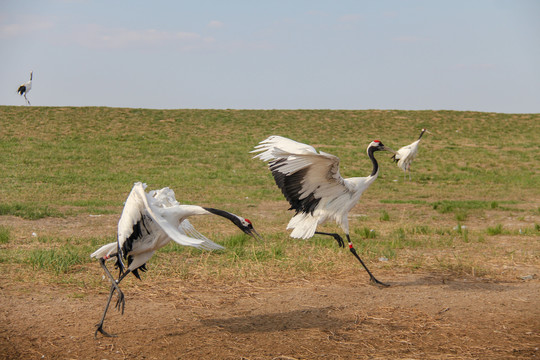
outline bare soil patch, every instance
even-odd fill
[[[0,296],[2,306],[0,312],[0,359],[303,359],[503,359],[508,358],[529,359],[539,356],[540,334],[540,282],[536,279],[529,281],[487,282],[476,279],[451,278],[443,274],[378,272],[378,276],[393,284],[388,288],[382,289],[369,285],[362,272],[330,281],[325,280],[313,281],[302,280],[252,284],[246,283],[229,285],[164,279],[153,283],[143,282],[136,286],[125,287],[127,301],[125,315],[111,311],[105,324],[107,330],[119,336],[115,338],[93,337],[95,323],[99,320],[106,298],[106,288],[99,294],[88,294],[82,298],[74,297],[71,289],[47,286],[38,287],[2,286]]]

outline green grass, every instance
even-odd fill
[[[502,224],[497,224],[496,226],[492,227],[488,227],[487,229],[487,233],[492,236],[497,235],[503,234],[503,228]]]
[[[180,202],[223,208],[250,218],[267,242],[259,244],[244,235],[211,230],[209,237],[227,247],[225,251],[208,253],[171,244],[161,250],[151,261],[158,274],[170,273],[183,277],[204,273],[222,276],[248,276],[250,272],[263,277],[273,271],[279,274],[334,273],[350,262],[348,251],[339,248],[332,238],[317,236],[308,241],[289,239],[285,226],[292,213],[285,214],[287,206],[266,165],[249,153],[258,142],[273,134],[281,135],[314,145],[321,150],[340,157],[340,172],[344,177],[367,176],[372,167],[364,151],[371,140],[378,139],[394,149],[413,142],[422,126],[434,133],[423,136],[418,156],[412,167],[412,180],[403,180],[403,174],[390,159],[389,153],[377,153],[380,168],[379,179],[364,193],[353,213],[362,215],[350,219],[351,236],[360,254],[371,262],[382,256],[388,258],[387,267],[403,262],[412,267],[436,266],[452,269],[472,269],[476,262],[460,257],[446,258],[448,250],[488,254],[493,247],[492,238],[502,234],[525,240],[539,234],[538,226],[529,225],[519,230],[502,223],[507,218],[538,223],[540,195],[540,114],[502,114],[473,112],[376,110],[358,111],[302,110],[158,110],[91,107],[75,108],[0,106],[0,167],[3,181],[0,187],[0,215],[14,216],[30,221],[51,217],[71,218],[76,215],[119,214],[134,181],[146,182],[150,189],[170,186]],[[54,275],[77,273],[81,267],[94,266],[87,255],[104,242],[114,241],[114,233],[107,239],[52,235],[29,238],[22,229],[0,226],[0,264],[14,264]],[[461,227],[471,222],[483,224],[486,217],[493,217],[502,224],[493,228],[483,225],[475,230]],[[329,231],[341,231],[330,223]],[[491,260],[501,254],[494,249]]]
[[[443,200],[432,203],[434,209],[442,213],[447,213],[455,211],[464,210],[481,209],[497,209],[499,206],[499,202],[495,201],[468,200],[467,200]],[[500,203],[511,204],[515,204],[515,201],[503,201]]]
[[[379,138],[394,149],[411,142],[422,125],[431,128],[435,135],[424,137],[412,175],[424,177],[427,189],[411,189],[406,182],[391,182],[402,173],[388,158],[388,154],[378,154],[382,174],[369,192],[391,201],[427,201],[419,196],[427,190],[429,196],[435,192],[446,197],[432,201],[443,211],[460,206],[486,206],[482,204],[454,202],[475,200],[463,199],[463,189],[467,187],[466,195],[497,197],[497,200],[480,200],[486,203],[522,200],[523,196],[532,195],[539,184],[538,169],[539,152],[538,115],[516,115],[439,111],[383,111],[271,110],[147,110],[143,109],[15,107],[0,107],[3,130],[0,138],[0,164],[5,182],[0,191],[3,204],[16,204],[54,210],[69,215],[68,209],[79,212],[109,211],[120,207],[133,182],[144,181],[153,187],[170,186],[186,201],[219,203],[241,202],[248,196],[250,202],[281,199],[280,193],[267,187],[271,178],[263,163],[251,159],[249,152],[257,143],[272,134],[279,134],[312,144],[341,158],[341,173],[345,176],[366,176],[371,168],[364,149],[372,139]],[[467,127],[457,133],[456,128]],[[390,120],[392,128],[385,126]],[[512,189],[519,189],[519,195]]]
[[[18,203],[12,203],[10,204],[0,204],[0,215],[11,215],[20,217],[25,219],[34,220],[47,217],[61,217],[67,215],[55,209],[53,209],[46,205],[37,205]]]
[[[83,264],[89,262],[88,253],[83,251],[80,247],[70,246],[64,246],[58,249],[35,249],[30,252],[28,258],[28,262],[34,270],[40,270],[44,269],[49,270],[57,274],[65,273],[71,270],[73,266]]]
[[[11,236],[11,228],[6,226],[0,226],[0,244],[6,244],[10,242]]]
[[[365,239],[372,239],[377,237],[377,233],[375,229],[366,227],[364,226],[365,227],[360,227],[356,228],[353,230],[354,234],[355,234]]]

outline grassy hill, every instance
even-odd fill
[[[372,169],[364,150],[371,140],[378,139],[395,149],[416,140],[421,128],[426,127],[435,134],[423,137],[418,158],[412,165],[414,182],[402,181],[400,170],[389,160],[389,154],[378,154],[381,167],[380,177],[368,192],[371,202],[384,200],[401,201],[424,199],[437,200],[528,201],[538,195],[540,159],[540,114],[526,115],[439,111],[352,111],[298,110],[294,111],[220,110],[158,110],[99,108],[0,107],[2,129],[0,133],[2,184],[0,194],[3,205],[17,204],[47,207],[58,213],[118,210],[134,181],[147,182],[151,188],[167,186],[179,190],[179,197],[187,202],[230,203],[244,203],[246,196],[253,205],[261,201],[282,199],[279,191],[273,188],[270,174],[262,162],[251,159],[249,152],[258,142],[275,133],[314,145],[319,149],[340,156],[343,177],[366,176]]]
[[[505,234],[524,244],[539,233],[540,194],[540,114],[508,114],[444,111],[233,110],[156,110],[88,107],[78,108],[2,106],[0,110],[0,214],[5,215],[0,229],[4,233],[2,262],[45,267],[48,260],[31,260],[42,255],[22,250],[21,244],[34,244],[37,249],[52,251],[48,256],[64,258],[71,251],[77,264],[86,264],[88,252],[99,244],[115,238],[81,239],[76,233],[69,239],[59,236],[38,241],[18,236],[10,223],[11,216],[27,219],[58,217],[67,219],[82,214],[118,216],[134,181],[146,182],[151,190],[167,186],[175,190],[178,201],[224,208],[251,218],[270,243],[246,245],[244,237],[227,237],[212,229],[207,231],[231,250],[223,256],[226,260],[272,261],[278,268],[294,257],[290,253],[307,246],[330,254],[319,253],[319,263],[296,254],[295,269],[317,269],[326,260],[323,271],[335,271],[336,244],[323,238],[304,243],[288,239],[285,227],[291,213],[265,165],[249,153],[258,142],[273,134],[289,137],[340,157],[343,177],[367,176],[372,168],[365,149],[371,140],[378,139],[395,150],[415,140],[424,126],[432,132],[423,136],[418,157],[412,166],[412,181],[404,180],[403,174],[390,159],[390,153],[379,153],[380,175],[352,212],[351,227],[364,255],[372,259],[384,256],[408,268],[427,266],[447,267],[467,263],[466,271],[480,267],[484,259],[463,258],[440,261],[414,251],[462,246],[464,253],[479,251],[466,245],[474,241],[480,249],[489,248],[491,236]],[[539,262],[538,250],[523,254],[525,261]],[[184,250],[171,246],[166,252]],[[497,257],[506,250],[492,254]]]

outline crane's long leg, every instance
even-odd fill
[[[118,291],[118,299],[115,306],[119,311],[120,309],[123,315],[124,311],[125,305],[125,300],[123,292],[120,289],[118,285],[127,274],[131,271],[129,270],[122,274],[122,269],[120,272],[118,280],[115,280],[109,271],[105,264],[105,259],[101,258],[99,261],[106,274],[109,278],[111,282],[111,288],[103,315],[100,322],[96,325],[97,327],[94,337],[96,337],[98,332],[102,333],[105,337],[114,337],[115,335],[109,334],[103,330],[103,325],[114,291]]]
[[[97,327],[96,332],[95,330],[94,338],[98,337],[97,336],[98,331],[99,332],[105,336],[108,337],[114,337],[117,335],[113,335],[108,333],[103,330],[103,325],[107,311],[111,301],[113,294],[115,290],[115,286],[111,284],[111,289],[108,298],[107,303],[100,322],[96,325]]]
[[[109,271],[105,264],[105,259],[101,258],[99,261],[106,274],[109,278],[114,288],[118,293],[118,299],[115,307],[119,310],[121,310],[122,314],[124,313],[125,301],[123,292],[122,292],[118,286],[118,285],[126,275],[130,272],[129,270],[124,273],[119,273],[119,277],[116,281]]]
[[[359,256],[354,248],[351,240],[350,239],[349,234],[346,234],[348,241],[349,248],[351,252],[359,261],[365,269],[369,275],[370,277],[370,281],[375,284],[380,286],[387,287],[391,285],[387,284],[386,284],[382,282],[375,278],[375,277],[368,268]]]
[[[389,285],[384,283],[375,278],[375,277],[368,268],[359,256],[354,248],[351,240],[349,234],[346,234],[348,241],[348,245],[351,252],[359,261],[365,269],[369,275],[370,277],[370,281],[375,284],[381,286],[387,287],[391,285]],[[315,234],[326,235],[334,237],[338,243],[340,247],[344,247],[344,241],[340,235],[336,233],[315,232]]]

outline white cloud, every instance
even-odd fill
[[[137,30],[122,28],[111,28],[93,24],[82,27],[70,37],[70,42],[75,42],[85,47],[94,48],[106,48],[110,49],[131,48],[140,48],[159,47],[163,46],[174,47],[181,49],[188,49],[201,48],[214,41],[213,37],[206,37],[194,32],[175,32],[150,29]]]
[[[224,23],[220,21],[216,20],[214,20],[209,22],[208,27],[213,28],[220,28],[224,26]]]
[[[29,18],[19,23],[7,24],[0,24],[0,38],[11,38],[25,35],[41,31],[50,29],[54,27],[54,23],[51,21],[43,19]]]

